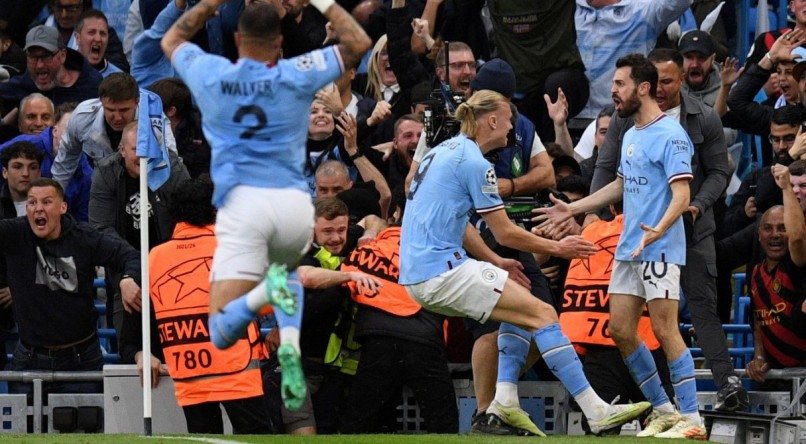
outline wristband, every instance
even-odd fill
[[[336,2],[333,0],[310,0],[309,4],[313,6],[319,10],[323,15],[331,5],[332,6]]]
[[[353,154],[349,156],[349,160],[354,161],[359,158],[365,155],[360,151],[362,150],[357,150],[356,153]]]
[[[776,64],[771,57],[769,53],[770,52],[767,52],[764,57],[766,58],[774,65]]]
[[[120,280],[121,281],[125,279],[130,278],[134,280],[133,276],[132,276],[128,274],[124,274],[124,276],[123,274]]]

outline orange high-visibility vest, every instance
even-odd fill
[[[359,271],[369,274],[382,281],[383,286],[381,291],[375,294],[369,294],[359,291],[355,282],[348,282],[352,297],[356,302],[373,307],[394,315],[405,317],[411,316],[423,309],[417,302],[413,300],[404,287],[398,283],[399,271],[400,227],[389,227],[381,232],[375,240],[353,250],[349,257],[341,263],[341,271],[347,272],[354,271]]]
[[[259,330],[256,323],[249,325],[247,337],[239,340],[231,347],[225,350],[218,350],[210,341],[208,327],[210,282],[209,277],[216,242],[213,226],[198,227],[185,223],[178,223],[171,240],[153,248],[149,255],[150,285],[150,296],[156,317],[160,340],[169,372],[175,383],[176,398],[180,407],[211,401],[223,401],[253,397],[263,395],[262,382],[259,361],[265,354],[265,347],[260,339]]]
[[[623,215],[618,215],[612,222],[602,221],[593,222],[583,230],[582,236],[596,245],[598,249],[597,253],[585,259],[574,259],[570,262],[561,303],[560,322],[562,329],[575,346],[595,345],[616,347],[608,331],[609,319],[609,295],[607,291],[614,263],[617,244],[623,228]],[[638,324],[638,334],[650,350],[656,350],[660,345],[652,330],[650,318],[645,304],[644,310]]]

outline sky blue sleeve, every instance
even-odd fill
[[[134,40],[132,52],[132,69],[147,69],[148,66],[157,64],[159,60],[165,57],[164,53],[161,48],[160,43],[162,38],[173,23],[182,15],[183,11],[177,8],[174,1],[170,1],[159,15],[158,15],[151,28],[146,30]],[[141,85],[144,87],[148,85]]]
[[[663,159],[664,170],[669,183],[675,180],[686,177],[690,180],[692,177],[691,161],[693,153],[693,148],[692,143],[686,134],[679,132],[669,136],[664,150]]]
[[[494,167],[483,159],[479,161],[468,162],[465,168],[459,168],[457,173],[460,177],[464,177],[467,188],[477,212],[482,213],[498,209],[503,207],[503,201],[498,193],[497,180]]]
[[[336,45],[316,50],[290,59],[279,60],[278,66],[281,70],[281,80],[283,84],[303,94],[312,96],[315,92],[338,78],[344,71],[342,60]]]

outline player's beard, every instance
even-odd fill
[[[640,101],[637,95],[637,90],[634,90],[632,94],[624,100],[622,100],[621,106],[618,110],[619,117],[625,118],[633,115],[639,110],[640,106]]]

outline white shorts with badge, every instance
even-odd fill
[[[489,263],[468,258],[463,264],[442,274],[423,282],[405,286],[409,294],[421,305],[428,310],[447,316],[456,316],[472,318],[481,323],[486,322],[497,303],[503,291],[508,276],[508,272]]]
[[[270,262],[294,267],[309,247],[313,236],[314,210],[309,193],[294,189],[274,189],[239,185],[230,190],[223,206],[218,209],[215,226],[217,242],[211,273],[211,281],[232,280],[244,280],[259,281],[264,278]]]
[[[656,299],[664,299],[679,300],[680,294],[680,266],[676,264],[650,261],[625,261],[615,260],[615,266],[612,272],[608,290],[608,294],[620,294],[631,295],[646,299],[647,302]]]

